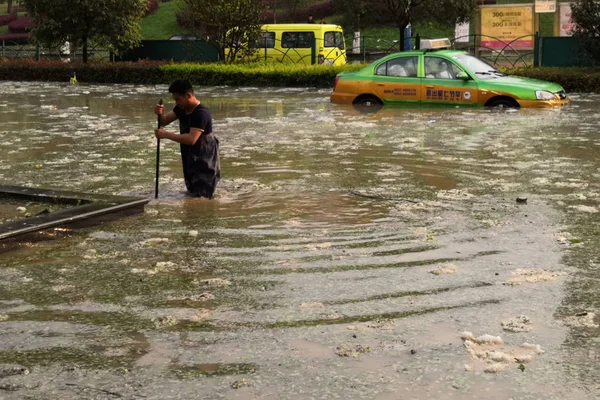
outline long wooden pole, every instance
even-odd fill
[[[157,142],[156,164],[155,193],[155,199],[159,198],[158,197],[159,183],[159,176],[160,154],[160,140],[158,137]],[[158,129],[162,128],[161,127],[161,119],[162,115],[158,115],[157,117],[158,123]],[[162,106],[164,100],[160,99],[158,104]]]

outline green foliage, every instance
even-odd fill
[[[180,20],[182,25],[196,36],[214,44],[219,50],[221,59],[230,62],[234,61],[239,53],[242,57],[253,51],[242,43],[253,43],[259,40],[261,36],[262,15],[265,10],[264,0],[183,0],[183,7]],[[225,49],[232,49],[226,53]]]
[[[528,68],[507,70],[509,74],[544,80],[559,83],[569,93],[580,93],[591,92],[600,93],[600,68],[580,68],[574,67],[570,68],[550,67],[543,67],[541,68]]]
[[[172,0],[168,2],[160,3],[160,5],[156,12],[142,19],[141,24],[141,35],[143,40],[164,40],[169,39],[173,34],[182,33],[182,29],[178,26],[177,21],[176,14],[182,6],[183,2],[182,0]]]
[[[23,0],[28,11],[34,18],[34,28],[33,33],[36,40],[43,45],[50,47],[61,45],[68,41],[74,48],[84,48],[84,62],[87,62],[87,47],[90,42],[113,49],[118,52],[131,48],[138,44],[141,37],[139,23],[147,9],[147,0]]]
[[[400,49],[404,51],[404,30],[410,24],[416,24],[428,22],[444,26],[452,26],[456,23],[468,21],[473,17],[477,8],[476,0],[377,0],[366,2],[362,0],[354,0],[346,1],[336,0],[336,4],[340,12],[344,14],[344,21],[353,30],[362,26],[375,25],[385,25],[397,28]]]
[[[177,79],[189,79],[193,84],[205,86],[212,85],[300,87],[332,87],[337,72],[354,71],[361,69],[364,65],[355,64],[338,67],[332,67],[320,65],[310,66],[279,64],[222,64],[201,64],[189,63],[179,64],[159,62],[111,63],[67,64],[60,62],[36,62],[29,60],[0,61],[0,80],[13,80],[69,82],[69,78],[76,72],[79,83],[116,83],[139,84],[168,84]]]
[[[589,57],[594,63],[600,63],[600,34],[600,2],[593,0],[581,0],[580,2],[571,4],[572,14],[572,18],[576,25],[574,36],[578,38],[581,44],[581,49],[584,53],[584,56]]]
[[[348,65],[341,67],[333,67],[320,65],[310,66],[279,64],[271,64],[257,63],[253,64],[173,64],[162,66],[161,70],[165,72],[167,81],[184,78],[196,85],[202,85],[215,86],[219,85],[238,86],[266,86],[289,87],[331,87],[337,74],[344,71],[356,71],[365,65]]]
[[[117,63],[64,63],[60,61],[44,61],[36,62],[32,60],[8,60],[0,62],[0,80],[25,81],[51,81],[68,83],[71,77],[76,73],[78,81],[84,83],[119,83],[152,84],[166,83],[163,78],[164,74],[160,70],[161,63],[155,62]]]
[[[337,74],[346,71],[356,71],[364,68],[365,64],[349,64],[344,66],[334,67],[320,65],[310,66],[283,64],[225,64],[221,63],[207,64],[185,63],[180,64],[159,62],[111,63],[67,64],[59,61],[53,62],[37,62],[29,60],[0,61],[0,80],[54,81],[67,83],[74,72],[81,83],[168,84],[176,79],[188,79],[196,86],[213,86],[228,85],[232,86],[295,87],[331,87]],[[560,83],[568,93],[582,92],[593,92],[600,93],[600,68],[572,68],[528,68],[507,70],[510,74]]]

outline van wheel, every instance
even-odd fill
[[[514,100],[510,98],[506,97],[498,97],[500,98],[495,98],[490,100],[485,106],[491,108],[500,110],[507,109],[516,109],[520,108],[519,104]]]
[[[360,96],[353,101],[353,104],[355,108],[362,112],[370,113],[379,111],[383,107],[383,103],[380,99],[375,96],[369,95],[363,95],[365,96]]]

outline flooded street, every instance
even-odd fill
[[[160,198],[149,203],[144,214],[98,227],[75,231],[57,240],[30,244],[0,257],[0,399],[562,399],[595,399],[600,391],[600,95],[576,95],[564,110],[524,110],[500,113],[482,109],[448,108],[385,109],[371,116],[329,102],[328,90],[200,88],[196,94],[213,113],[215,135],[220,139],[222,179],[214,201],[185,198],[178,145],[162,143]],[[0,184],[140,197],[153,197],[156,147],[154,105],[168,87],[98,86],[2,82],[0,86]],[[0,201],[0,222],[13,219],[18,203]]]

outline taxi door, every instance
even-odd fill
[[[387,103],[407,102],[418,103],[422,97],[421,88],[422,79],[418,77],[419,65],[419,57],[415,55],[408,55],[395,58],[376,66],[375,73],[373,80],[373,92],[381,99]]]
[[[435,104],[451,104],[474,105],[478,105],[478,84],[472,79],[466,80],[461,78],[460,74],[467,74],[460,67],[448,59],[433,55],[424,55],[424,69],[425,77],[423,80],[423,85],[421,101],[424,103]]]

